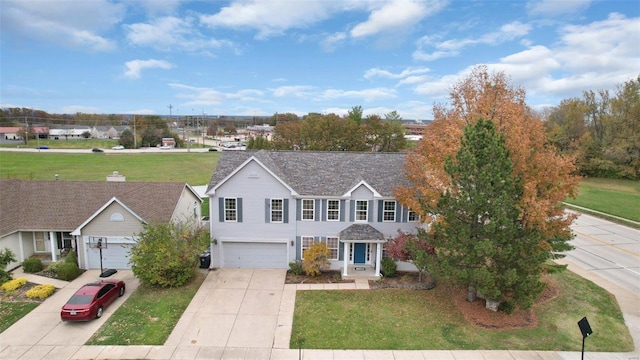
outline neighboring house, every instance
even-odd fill
[[[8,140],[21,140],[22,138],[21,134],[19,133],[24,133],[24,127],[0,127],[0,135],[3,139]]]
[[[71,248],[77,251],[80,269],[101,269],[99,250],[89,245],[102,238],[108,246],[102,250],[103,268],[129,269],[128,252],[145,224],[164,223],[174,221],[195,221],[198,225],[201,218],[201,199],[187,183],[109,182],[41,181],[11,180],[0,180],[0,249],[9,248],[20,263],[31,256],[38,255],[56,261]],[[14,268],[19,263],[13,263],[8,268]]]
[[[309,151],[262,151],[222,152],[207,191],[210,201],[211,259],[211,267],[288,268],[289,263],[303,258],[304,251],[317,241],[324,242],[330,250],[331,269],[341,269],[344,277],[358,268],[375,268],[375,276],[380,276],[380,263],[384,243],[396,236],[398,230],[413,232],[420,226],[418,215],[395,200],[393,189],[404,182],[405,155],[397,153],[313,152]]]
[[[112,126],[94,126],[91,130],[91,138],[96,139],[118,139],[121,132],[116,127]]]

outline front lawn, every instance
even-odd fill
[[[609,214],[636,221],[640,221],[640,189],[640,181],[636,180],[623,180],[596,178],[587,178],[582,180],[579,186],[579,196],[575,199],[566,199],[567,203],[603,212]]]
[[[580,351],[582,338],[577,322],[586,315],[594,332],[588,339],[586,350],[620,352],[633,350],[632,339],[624,323],[622,314],[613,296],[593,283],[565,270],[562,274],[551,275],[561,291],[559,296],[548,302],[536,306],[534,311],[539,323],[535,327],[497,330],[476,327],[468,323],[452,298],[455,288],[443,282],[431,291],[394,289],[337,291],[297,291],[293,328],[290,343],[291,348],[326,349],[379,349],[383,350],[442,349],[479,349]]]
[[[159,288],[142,285],[121,305],[100,329],[87,341],[86,345],[161,345],[165,342],[205,278],[207,274],[197,270],[195,278],[185,286],[176,288]]]
[[[23,301],[13,302],[8,302],[2,301],[0,304],[0,333],[4,332],[8,328],[27,314],[38,306],[40,302]]]

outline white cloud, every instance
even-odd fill
[[[260,90],[250,89],[245,89],[234,92],[225,93],[211,88],[193,86],[176,83],[171,83],[169,86],[180,91],[175,97],[182,99],[186,101],[180,105],[185,106],[208,106],[224,104],[231,101],[239,101],[253,104],[257,102],[265,102],[264,97],[264,92]]]
[[[273,96],[278,97],[287,97],[291,96],[298,97],[307,97],[311,95],[314,88],[313,86],[299,85],[295,86],[281,86],[277,88],[269,89],[272,93]]]
[[[527,6],[528,11],[533,15],[556,16],[562,16],[571,13],[575,13],[584,10],[590,6],[592,0],[564,0],[560,1],[556,0],[533,0],[528,3]]]
[[[262,39],[272,36],[281,35],[287,30],[293,28],[304,28],[326,19],[335,11],[340,8],[340,2],[326,1],[298,1],[276,0],[271,1],[249,0],[232,2],[229,6],[224,7],[217,13],[213,15],[202,15],[199,21],[211,27],[225,27],[237,29],[253,29],[258,31],[257,37]]]
[[[333,34],[332,34],[325,37],[320,43],[321,46],[325,51],[330,52],[334,51],[338,45],[342,42],[347,38],[347,34],[343,32],[338,32]]]
[[[225,40],[218,40],[205,37],[198,32],[194,26],[194,18],[187,17],[183,19],[175,17],[168,16],[155,19],[148,23],[137,23],[124,26],[127,33],[127,39],[132,45],[141,46],[149,46],[159,50],[167,51],[173,49],[180,49],[188,51],[194,51],[210,49],[217,49],[223,47],[234,47],[232,42]]]
[[[460,54],[461,50],[467,47],[481,44],[494,46],[523,37],[529,33],[532,29],[531,25],[522,23],[518,21],[515,21],[510,23],[502,25],[499,30],[485,34],[476,38],[452,39],[443,41],[439,41],[439,37],[433,36],[425,36],[418,40],[417,44],[417,49],[413,54],[414,60],[431,61],[442,58],[456,56]],[[429,52],[424,48],[433,48],[433,51]]]
[[[166,61],[162,60],[151,59],[149,60],[137,60],[129,61],[125,63],[127,70],[124,75],[129,78],[136,79],[140,78],[142,70],[155,68],[166,69],[170,69],[174,67],[174,65]]]
[[[2,23],[3,39],[21,39],[26,38],[38,41],[40,40],[72,48],[87,49],[93,51],[107,51],[115,48],[117,43],[100,34],[110,30],[124,18],[125,10],[123,5],[104,0],[82,1],[60,1],[52,2],[3,0],[0,21]]]
[[[324,90],[320,95],[320,100],[350,99],[360,99],[366,102],[370,102],[397,97],[395,90],[386,88],[371,88],[373,89],[355,90],[344,90],[332,89]]]
[[[101,111],[99,108],[82,105],[67,105],[69,106],[64,106],[60,108],[60,113],[67,114],[77,114],[75,113],[93,114],[100,113]]]
[[[413,76],[427,73],[431,71],[429,68],[423,67],[409,67],[405,69],[399,73],[393,73],[387,70],[380,69],[379,67],[375,67],[367,70],[364,75],[364,78],[370,80],[374,78],[379,77],[393,79],[401,79]]]
[[[427,16],[440,10],[444,7],[444,2],[432,1],[398,0],[393,0],[372,11],[367,21],[358,24],[352,28],[350,33],[352,37],[356,38],[369,36],[388,31],[409,28]]]

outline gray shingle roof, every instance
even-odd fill
[[[273,151],[261,150],[259,151],[236,151],[222,152],[209,184],[210,188],[219,184],[245,161],[253,156],[301,195],[314,196],[342,196],[363,180],[384,197],[392,197],[394,188],[406,182],[404,175],[405,153],[341,152],[283,151]]]
[[[343,230],[339,234],[339,238],[343,240],[386,240],[383,234],[370,225],[366,224],[353,224]]]
[[[11,179],[0,181],[0,236],[21,230],[71,231],[78,227],[111,199],[115,197],[149,223],[164,222],[170,221],[186,183],[115,182],[44,181],[28,181]]]

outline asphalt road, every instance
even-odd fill
[[[617,224],[585,214],[581,214],[572,226],[576,236],[571,242],[575,249],[567,253],[567,260],[584,269],[595,274],[628,291],[635,295],[640,295],[640,230]]]

